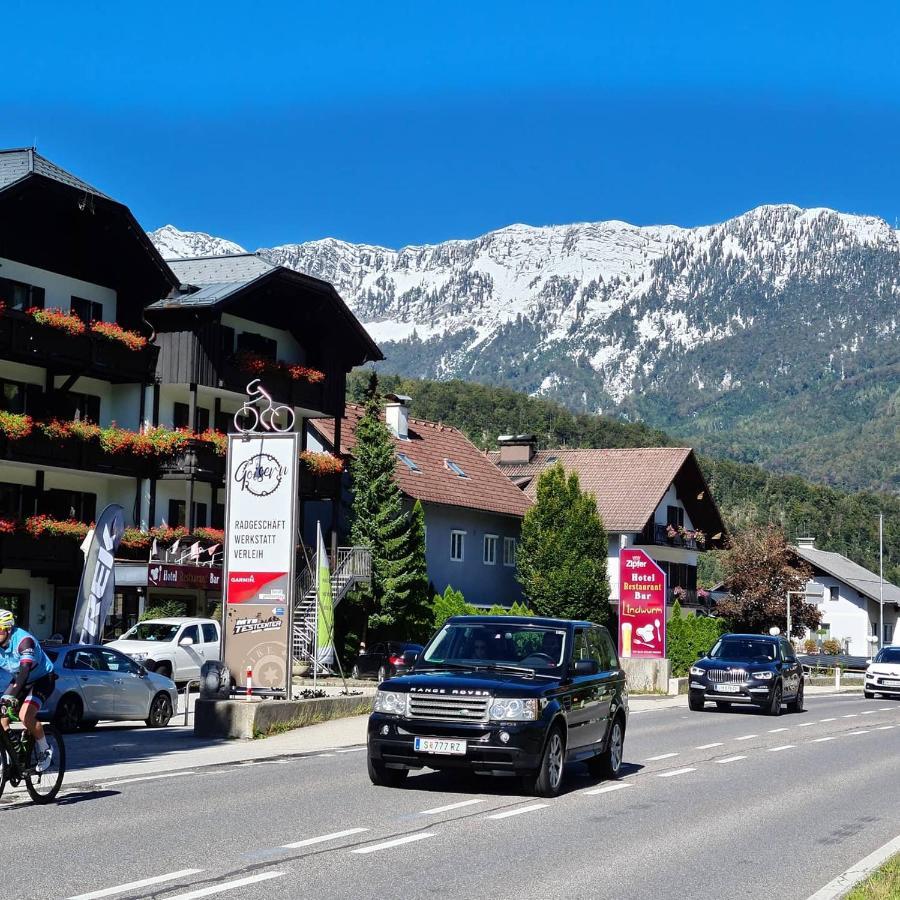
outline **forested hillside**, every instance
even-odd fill
[[[884,560],[886,580],[900,584],[900,500],[889,495],[860,492],[848,492],[810,483],[799,477],[772,474],[755,465],[701,455],[701,463],[715,498],[731,530],[772,522],[780,524],[790,539],[805,535],[815,536],[819,548],[841,553],[878,572],[878,513],[885,513]],[[495,448],[498,434],[534,432],[541,447],[634,447],[682,444],[658,430],[601,416],[577,414],[552,401],[534,398],[513,390],[460,381],[432,381],[384,375],[379,378],[380,389],[412,396],[411,416],[450,424],[462,429],[473,442],[485,449]],[[368,381],[368,372],[353,372],[348,384],[348,397],[358,402]]]

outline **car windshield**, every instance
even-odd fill
[[[179,627],[175,624],[144,622],[136,625],[122,636],[121,640],[164,642],[170,642],[174,639]]]
[[[561,666],[565,657],[566,631],[562,629],[516,624],[448,623],[430,643],[420,658],[422,668],[429,665],[474,668],[500,668],[556,671]]]
[[[878,663],[900,663],[900,647],[893,647],[891,648],[886,648],[879,652],[875,660]]]
[[[760,640],[744,639],[730,639],[719,641],[714,647],[710,654],[710,658],[715,659],[739,661],[773,661],[776,657],[776,647],[774,643]]]

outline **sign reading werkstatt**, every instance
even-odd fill
[[[238,686],[246,688],[247,670],[251,670],[253,691],[286,691],[289,682],[291,611],[297,532],[297,471],[299,456],[299,435],[292,433],[229,435],[225,541],[224,614],[225,662]]]
[[[656,562],[644,551],[638,548],[623,548],[620,552],[619,564],[620,578],[619,605],[619,655],[624,658],[664,658],[666,649],[666,574]]]

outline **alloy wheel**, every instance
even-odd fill
[[[552,788],[555,790],[560,783],[562,777],[563,765],[563,758],[562,741],[558,731],[554,731],[551,735],[547,761],[549,780]]]
[[[614,722],[612,733],[610,737],[609,758],[609,768],[612,773],[618,773],[622,762],[623,748],[622,731],[620,723],[618,720]]]

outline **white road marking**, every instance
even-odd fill
[[[434,832],[419,832],[374,845],[369,846],[352,850],[351,852],[357,854],[366,854],[425,839],[436,836]]]
[[[282,876],[285,872],[268,872],[218,884],[169,897],[168,900],[195,900],[199,898],[209,896]]]
[[[815,739],[811,742],[823,742],[830,741],[835,739],[835,736],[825,736],[827,737],[823,737],[816,739]]]
[[[777,752],[782,751],[787,749],[791,749],[796,747],[796,745],[792,745],[784,745],[772,748],[768,748],[768,752]]]
[[[808,727],[815,724],[814,722],[806,722],[798,725],[799,728]]]
[[[896,837],[883,846],[842,873],[810,897],[807,900],[836,900],[841,897],[845,897],[850,889],[865,878],[889,858],[900,850],[900,837]]]
[[[69,900],[94,900],[157,884],[200,873],[202,869],[185,869],[163,875],[148,878],[124,884],[114,887],[99,890],[69,898]]]
[[[865,715],[872,714],[880,710],[867,710],[863,712],[862,711],[861,715]]]
[[[819,720],[819,723],[823,723],[827,722],[836,721],[836,717],[828,717],[830,718],[825,718],[821,720]]]
[[[436,814],[445,812],[485,802],[483,799],[470,799],[422,811],[419,814],[423,815]]]
[[[334,752],[326,752],[328,753],[322,753],[316,754],[314,755],[318,758],[325,757],[332,757],[336,755],[336,753]]]
[[[850,718],[855,717],[858,715],[856,714],[847,714],[841,717],[844,718]]]
[[[714,742],[709,744],[701,745],[694,748],[697,750],[702,750],[709,749],[720,746],[723,746],[723,742]]]
[[[337,750],[336,753],[344,753],[361,752],[366,750],[366,747],[354,747],[356,748],[343,749]]]
[[[721,764],[730,763],[736,761],[742,760],[748,757],[745,755],[738,755],[718,760],[717,763]]]
[[[198,774],[192,771],[179,771],[181,772],[168,773],[146,776],[136,777],[101,783],[99,787],[104,788],[124,784],[152,780],[179,777]]]
[[[487,816],[486,818],[498,820],[538,810],[547,807],[548,804],[539,803],[520,808],[507,811],[497,814]]]
[[[895,708],[893,707],[885,707],[881,708],[878,708],[877,712],[878,711],[890,711]]]
[[[784,727],[780,728],[772,729],[767,733],[778,733],[783,732],[789,730],[788,728]]]
[[[751,739],[758,737],[758,734],[750,734],[738,737],[734,740],[739,741],[743,741]]]
[[[871,732],[867,729],[862,729],[864,730],[858,730],[853,732],[849,732],[848,735],[856,735],[867,734]]]
[[[888,730],[893,728],[897,726],[894,725],[883,725],[885,726],[880,726],[874,730]]]
[[[653,761],[657,761],[665,759],[674,757],[680,754],[676,752],[671,752],[647,758],[644,761],[648,762]]]
[[[697,770],[696,768],[689,767],[661,773],[657,773],[657,777],[673,777],[692,772]]]
[[[629,783],[617,783],[583,791],[580,793],[587,795],[597,795],[615,791],[625,788],[633,787],[633,784]]]
[[[294,849],[313,845],[368,831],[369,829],[362,827],[348,829],[333,833],[305,839],[284,845],[282,845],[282,849]]]

